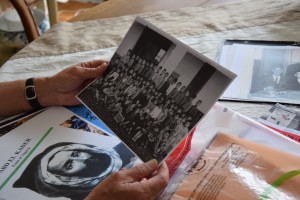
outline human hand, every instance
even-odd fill
[[[93,61],[80,63],[72,66],[65,69],[53,76],[44,78],[36,78],[34,81],[37,93],[37,97],[40,104],[45,107],[47,106],[62,105],[74,105],[81,104],[75,96],[87,85],[94,79],[102,75],[107,68],[109,62],[102,60],[95,60]]]
[[[153,200],[158,198],[168,184],[169,174],[167,166],[164,161],[158,168],[158,164],[156,160],[151,160],[146,163],[136,166],[132,168],[119,171],[114,173],[108,177],[94,188],[85,200],[118,200],[122,199],[135,200]]]

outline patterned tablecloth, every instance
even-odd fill
[[[300,1],[296,0],[241,0],[240,2],[219,4],[202,7],[196,7],[184,8],[176,10],[155,12],[142,14],[141,16],[155,25],[211,59],[215,59],[221,40],[228,39],[265,40],[296,41],[300,41]],[[38,76],[45,76],[53,74],[75,63],[98,58],[110,59],[116,48],[123,38],[136,16],[132,15],[128,16],[71,23],[65,22],[57,24],[36,40],[16,54],[5,64],[0,69],[0,81],[8,81]],[[266,112],[272,106],[269,104],[264,104],[236,102],[220,102],[225,106],[253,118],[257,117]]]

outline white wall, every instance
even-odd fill
[[[180,75],[178,80],[183,83],[181,85],[188,86],[193,79],[203,66],[204,62],[200,60],[191,54],[187,53],[189,54],[185,54],[183,58],[179,63],[175,69],[175,73],[176,71]]]
[[[145,27],[145,26],[139,23],[134,23],[130,28],[127,34],[123,40],[122,43],[122,45],[120,45],[116,52],[118,54],[121,56],[125,55],[126,54],[128,49],[133,49],[133,48],[140,37]]]
[[[215,94],[217,94],[224,90],[224,85],[230,81],[226,76],[217,71],[213,74],[213,75],[209,80],[199,92],[196,98],[197,101],[198,99],[202,100],[202,104],[200,106],[200,110],[204,112],[207,112],[210,108],[212,105],[209,104],[211,101],[216,99],[220,97]]]

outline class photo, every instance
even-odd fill
[[[79,99],[88,107],[134,152],[145,162],[155,157],[160,162],[184,139],[197,123],[208,111],[231,81],[230,74],[210,63],[182,43],[160,31],[156,31],[151,25],[141,23],[144,21],[135,21],[112,58],[105,76],[98,78],[78,95]]]

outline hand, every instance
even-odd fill
[[[47,106],[62,105],[74,105],[81,104],[75,96],[86,86],[94,79],[100,76],[106,70],[108,65],[106,61],[102,60],[95,60],[93,61],[80,63],[72,66],[63,70],[57,74],[51,77],[43,78],[38,78],[34,80],[36,87],[37,97],[41,105],[45,107]]]
[[[114,173],[108,177],[94,188],[85,200],[118,200],[122,199],[133,200],[148,200],[157,199],[163,191],[167,185],[169,177],[168,167],[164,161],[157,170],[158,165],[156,160],[151,160],[146,163],[136,166],[130,169],[122,170],[118,172]]]

